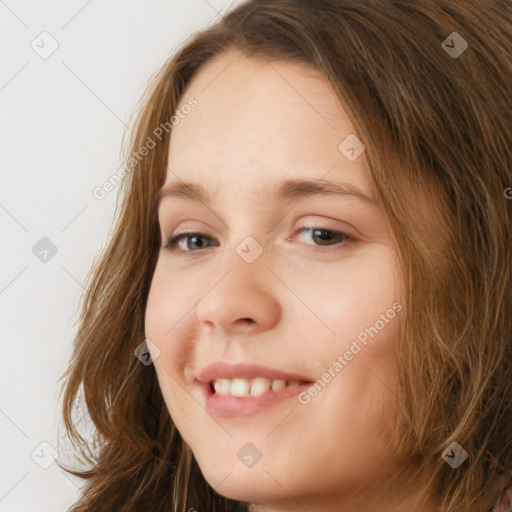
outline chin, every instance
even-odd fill
[[[211,487],[219,494],[229,499],[252,503],[262,504],[275,502],[284,499],[288,496],[285,492],[267,472],[262,468],[258,471],[254,468],[249,469],[241,467],[233,467],[222,474],[218,469],[213,469],[209,472],[202,470],[203,475]],[[290,494],[295,495],[294,491],[289,489]]]

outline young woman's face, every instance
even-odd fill
[[[272,505],[284,510],[315,510],[322,504],[348,503],[348,492],[368,481],[386,480],[392,471],[394,455],[386,443],[390,436],[388,418],[396,413],[396,373],[389,354],[402,308],[396,255],[384,215],[372,199],[367,164],[358,142],[350,137],[354,130],[326,80],[295,64],[261,62],[228,52],[202,68],[186,90],[179,107],[182,118],[172,131],[167,178],[163,188],[180,187],[162,198],[158,209],[163,247],[178,231],[191,233],[161,249],[148,298],[145,329],[162,393],[174,423],[192,450],[207,481],[220,494],[243,501]],[[192,97],[198,102],[194,107],[181,109]],[[202,187],[210,200],[193,192]],[[297,380],[310,382],[298,387],[292,382]],[[217,381],[217,393],[208,384]]]

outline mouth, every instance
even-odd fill
[[[276,392],[285,389],[299,387],[309,382],[301,380],[269,379],[262,377],[257,377],[252,379],[242,378],[218,378],[209,382],[211,391],[219,395],[229,395],[241,398],[245,398],[251,396],[260,396],[271,391]]]
[[[199,372],[196,381],[203,393],[206,411],[215,416],[245,416],[254,414],[293,397],[308,389],[315,382],[305,377],[259,366],[242,363],[235,364],[223,363],[219,363],[209,366]]]

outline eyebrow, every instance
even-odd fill
[[[354,196],[377,207],[375,199],[361,190],[347,183],[336,183],[321,179],[287,179],[280,183],[278,187],[273,187],[269,193],[268,189],[264,194],[266,199],[270,200],[277,197],[282,198],[303,198],[315,195],[338,196]],[[179,197],[202,202],[207,205],[212,205],[212,196],[206,188],[198,184],[180,181],[172,184],[162,189],[157,195],[154,202],[157,211],[162,200],[168,197]]]

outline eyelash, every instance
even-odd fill
[[[303,233],[307,231],[320,231],[329,233],[329,234],[342,237],[343,240],[331,246],[323,246],[317,245],[317,247],[326,252],[338,250],[340,249],[340,245],[344,246],[349,243],[353,243],[357,240],[355,238],[342,232],[336,231],[321,227],[309,225],[310,226],[303,226],[296,231],[296,233]],[[181,239],[194,236],[205,237],[212,239],[213,235],[207,232],[191,231],[185,231],[177,231],[176,234],[165,243],[164,249],[171,251],[178,251],[186,253],[196,252],[201,249],[190,251],[191,250],[183,251],[176,248],[176,247]]]

